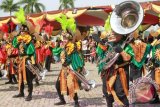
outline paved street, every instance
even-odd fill
[[[61,67],[61,64],[53,64],[51,69],[52,71],[47,73],[46,78],[45,80],[40,82],[40,86],[35,86],[35,82],[34,84],[33,99],[33,100],[29,102],[27,102],[23,99],[25,98],[12,98],[12,96],[18,93],[18,86],[16,85],[5,85],[6,79],[1,79],[0,82],[0,107],[72,107],[74,106],[74,102],[69,100],[68,99],[66,95],[65,97],[67,104],[64,106],[56,106],[53,104],[59,101],[56,91],[55,87],[55,83]],[[79,99],[81,107],[106,107],[106,103],[104,98],[102,97],[101,82],[100,76],[98,75],[96,65],[94,64],[86,63],[86,67],[85,68],[91,72],[87,78],[89,79],[93,79],[96,81],[97,85],[94,89],[88,92],[87,92],[83,90],[79,91],[78,96],[79,94]],[[28,93],[27,91],[27,87],[26,85],[25,93],[26,97]]]

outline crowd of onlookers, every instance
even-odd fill
[[[82,52],[84,56],[86,63],[87,61],[92,63],[96,62],[97,57],[96,52],[97,43],[96,42],[92,37],[93,36],[89,36],[87,37],[83,40],[82,41]]]

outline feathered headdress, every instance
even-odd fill
[[[110,16],[109,14],[107,19],[106,19],[104,27],[107,32],[111,32],[110,20]]]
[[[75,33],[76,31],[76,26],[75,19],[73,18],[67,18],[67,16],[63,14],[61,16],[56,18],[56,21],[60,23],[63,31],[68,31],[72,33]]]
[[[0,30],[4,33],[8,33],[9,29],[9,26],[6,24],[2,24],[2,27],[1,25]]]
[[[46,33],[50,36],[51,35],[53,30],[53,25],[52,27],[49,23],[49,25],[47,25],[44,29]]]
[[[23,8],[20,8],[18,12],[15,13],[15,15],[17,19],[19,22],[19,23],[24,24],[26,24],[25,12],[24,12]]]
[[[1,28],[0,26],[0,31],[2,31],[3,35],[1,37],[6,40],[7,38],[8,40],[9,32],[8,34],[9,30],[9,26],[6,24],[2,24]]]
[[[39,25],[36,25],[35,32],[40,33],[42,29],[43,25],[47,24],[46,23],[42,18],[41,20],[37,20],[37,24]]]

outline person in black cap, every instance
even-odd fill
[[[19,79],[18,83],[19,89],[19,94],[18,94],[14,96],[13,97],[13,98],[24,97],[24,84],[27,84],[28,86],[28,91],[29,93],[25,100],[28,101],[32,100],[33,84],[32,82],[35,76],[35,74],[29,69],[30,65],[31,64],[35,64],[34,58],[35,50],[34,46],[32,42],[32,38],[30,34],[29,35],[29,30],[27,26],[26,25],[22,25],[20,29],[20,33],[15,39],[15,41],[18,41],[14,43],[16,44],[16,45],[19,49],[19,54],[20,60],[18,66],[18,75]],[[29,67],[26,67],[27,66]]]

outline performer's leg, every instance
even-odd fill
[[[1,70],[0,73],[0,77],[2,77],[3,76]]]
[[[57,78],[56,84],[56,88],[60,101],[60,102],[54,104],[57,105],[62,105],[66,104],[66,102],[63,95],[61,93],[60,86],[60,82]]]
[[[127,75],[122,73],[126,72],[124,70],[122,71],[118,72],[122,74],[118,74],[114,85],[114,89],[118,98],[125,106],[129,106],[128,99],[127,98],[128,94],[128,90],[127,81],[125,80],[127,80],[125,76]],[[119,104],[121,104],[120,102]]]
[[[41,85],[39,83],[38,77],[35,77],[36,86],[37,86]],[[36,63],[34,66],[36,66],[39,70],[39,67]]]
[[[14,73],[13,75],[12,73],[12,78],[14,82],[14,84],[17,84],[17,80]]]
[[[52,58],[50,55],[46,57],[45,67],[49,72],[50,70],[51,58]]]
[[[13,83],[12,80],[12,76],[10,70],[10,66],[8,66],[8,77],[9,81],[4,83],[7,84],[12,84]]]
[[[102,88],[103,96],[106,97],[107,96],[107,92],[106,79],[106,72],[103,76],[102,74]]]
[[[23,80],[20,86],[20,90],[19,94],[13,96],[13,98],[24,97],[24,83]]]
[[[143,68],[139,69],[135,66],[136,65],[130,64],[130,76],[129,74],[130,78],[129,76],[130,80],[131,81],[132,81],[138,78],[142,77],[142,69]]]
[[[27,78],[28,90],[28,96],[26,97],[26,101],[28,101],[32,100],[32,96],[33,88],[33,83],[32,83],[34,76],[32,72],[28,69],[26,69],[26,72],[27,76],[26,74]]]
[[[156,82],[159,86],[160,87],[160,69],[155,69],[155,80]],[[160,92],[160,89],[159,87],[158,92]]]
[[[38,78],[35,78],[36,85],[39,86],[40,85],[39,82]]]
[[[107,94],[106,97],[107,107],[113,107],[113,105],[112,105],[114,101],[113,96],[111,94]]]
[[[75,107],[79,107],[78,96],[77,92],[76,94],[75,92],[74,98],[73,98],[75,102]]]

